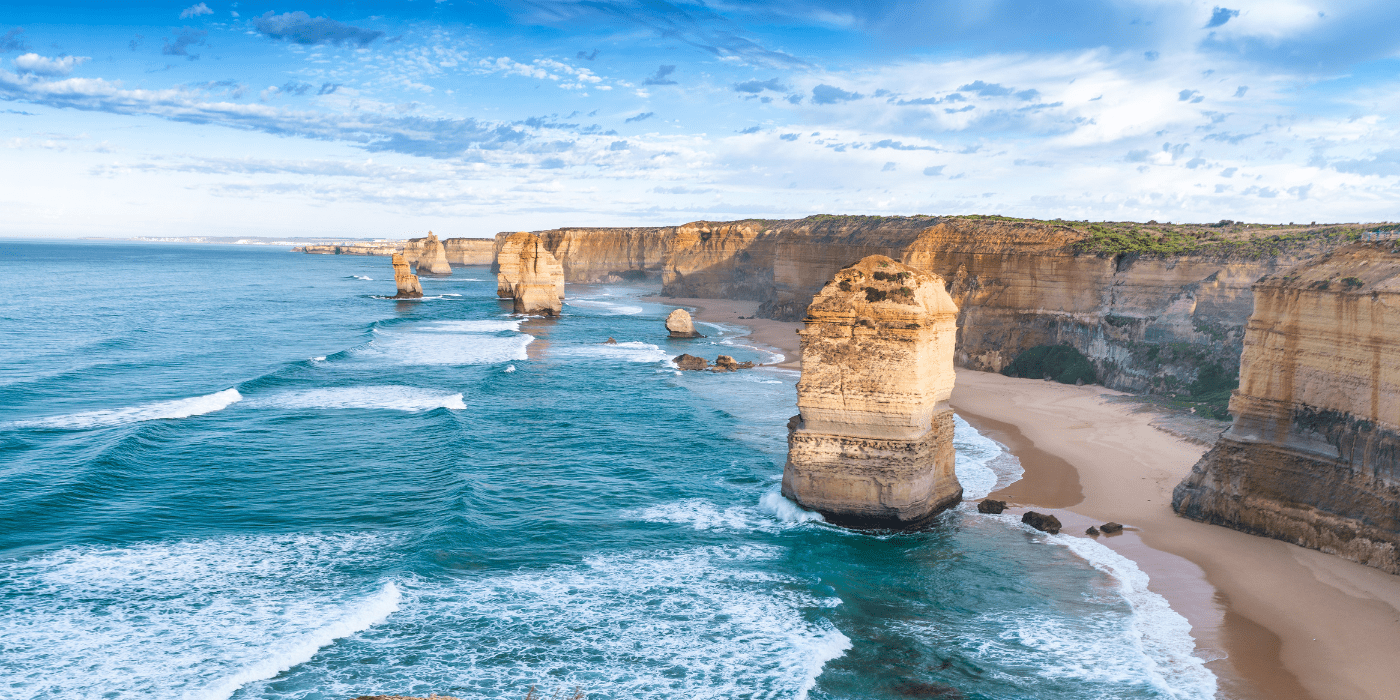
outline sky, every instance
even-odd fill
[[[993,214],[1050,219],[1297,222],[1400,221],[1400,2],[1384,1],[1225,0],[1226,4],[1164,0],[917,2],[578,0],[355,2],[0,2],[0,236],[232,236],[453,237],[570,226],[638,226],[746,218],[798,218],[812,214]]]

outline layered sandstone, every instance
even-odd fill
[[[420,282],[417,276],[412,273],[410,263],[400,254],[393,254],[391,260],[393,268],[397,291],[393,298],[421,298],[423,294]]]
[[[312,244],[292,248],[293,252],[301,252],[311,254],[357,255],[366,256],[389,256],[403,251],[403,244],[396,242],[375,242],[369,243]]]
[[[417,274],[424,274],[436,276],[450,276],[452,272],[443,243],[430,231],[426,238],[418,239],[411,239],[406,245],[406,249],[411,246],[415,252],[414,262],[417,266]]]
[[[1282,248],[1169,254],[1084,252],[1080,246],[1090,235],[1088,223],[1004,220],[996,217],[814,217],[798,220],[703,221],[672,227],[559,229],[539,233],[547,248],[558,256],[570,282],[594,282],[661,277],[664,296],[755,300],[761,302],[759,316],[798,321],[815,294],[837,270],[870,254],[881,254],[943,277],[960,309],[958,365],[998,372],[1024,350],[1040,345],[1070,344],[1090,359],[1104,385],[1129,391],[1170,392],[1195,381],[1203,370],[1233,377],[1252,304],[1251,284],[1260,277],[1291,266],[1330,247],[1327,242]],[[509,236],[497,235],[497,249]]]
[[[450,265],[470,266],[479,265],[492,265],[495,255],[495,240],[488,238],[449,238],[440,240],[444,256]],[[417,262],[428,255],[430,246],[428,237],[405,240],[402,247],[404,254],[411,262]]]
[[[1316,548],[1400,575],[1400,361],[1400,254],[1387,243],[1350,245],[1285,272],[1262,279],[1254,287],[1255,306],[1245,335],[1239,388],[1230,402],[1234,423],[1174,492],[1173,507],[1184,516]]]
[[[947,293],[941,278],[876,254],[838,272],[809,305],[805,328],[801,329],[802,375],[797,387],[799,415],[790,422],[789,453],[782,481],[782,494],[838,523],[861,527],[915,527],[961,499],[962,490],[954,474],[953,415],[947,402],[954,383],[953,358],[958,310]]]
[[[562,300],[564,296],[564,273],[558,261],[544,246],[541,240],[533,234],[521,232],[511,236],[497,258],[498,274],[498,296],[513,298],[515,313],[530,314],[558,315],[562,309]]]

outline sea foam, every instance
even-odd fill
[[[244,405],[250,408],[310,409],[384,409],[404,411],[424,411],[439,408],[466,410],[463,394],[434,391],[402,386],[363,386],[356,387],[328,388],[286,392],[248,399]]]
[[[368,344],[351,353],[360,361],[381,361],[406,365],[459,365],[490,364],[527,359],[526,347],[534,340],[533,336],[517,331],[522,319],[494,319],[469,321],[440,321],[417,325],[401,325],[374,329],[374,339]]]
[[[222,410],[244,398],[237,389],[230,388],[225,390],[202,396],[156,402],[123,408],[98,410],[50,417],[27,421],[16,421],[7,425],[12,428],[41,428],[78,430],[119,425],[145,421],[167,419],[178,419],[208,414]]]
[[[395,582],[382,582],[366,592],[351,571],[378,559],[394,543],[382,535],[239,536],[141,544],[124,547],[72,547],[38,557],[0,563],[0,586],[7,594],[0,602],[0,639],[4,639],[5,664],[0,665],[0,685],[21,697],[185,698],[223,700],[248,683],[267,678],[308,660],[328,644],[371,627],[398,609],[402,596]]]
[[[602,344],[554,347],[550,353],[553,357],[592,360],[599,360],[643,363],[662,362],[670,362],[671,356],[657,345],[634,341],[611,344]]]
[[[999,443],[982,435],[963,419],[955,414],[954,425],[955,473],[963,489],[963,497],[966,501],[979,499],[1020,479],[1025,472],[1018,459]]]

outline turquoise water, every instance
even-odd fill
[[[447,280],[424,279],[424,301],[396,302],[388,260],[232,246],[0,242],[0,590],[0,698],[346,698],[366,693],[446,694],[469,698],[522,698],[527,687],[581,689],[591,698],[1207,698],[1216,681],[1193,655],[1185,621],[1152,592],[1133,564],[1088,539],[1046,535],[963,506],[920,534],[857,533],[830,526],[778,496],[788,417],[795,413],[795,373],[771,368],[723,375],[676,372],[667,359],[682,352],[767,361],[771,353],[748,345],[742,329],[703,325],[704,341],[670,341],[662,323],[671,307],[640,300],[642,288],[574,287],[559,320],[513,317],[484,268],[460,268]],[[959,421],[959,474],[972,496],[1018,477],[1015,459]]]

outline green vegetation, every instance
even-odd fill
[[[1370,226],[1347,224],[1316,226],[1279,226],[1252,224],[1223,220],[1214,224],[1169,224],[1122,222],[1084,223],[1069,222],[1070,226],[1089,235],[1073,245],[1074,252],[1113,255],[1135,254],[1144,255],[1174,255],[1187,254],[1229,256],[1256,259],[1300,250],[1314,245],[1333,246],[1359,240],[1363,231],[1388,229],[1396,225]]]
[[[1219,420],[1229,420],[1228,403],[1232,393],[1238,386],[1238,372],[1231,373],[1218,364],[1206,365],[1200,369],[1196,380],[1186,387],[1186,397],[1181,396],[1182,391],[1172,395],[1174,399],[1193,406],[1199,414]]]
[[[1364,285],[1364,281],[1359,278],[1351,276],[1347,277],[1341,278],[1340,282],[1349,290],[1358,288]]]
[[[1049,377],[1062,384],[1094,383],[1098,380],[1094,367],[1087,357],[1069,345],[1041,345],[1025,350],[1000,372],[1005,376],[1038,379]]]

